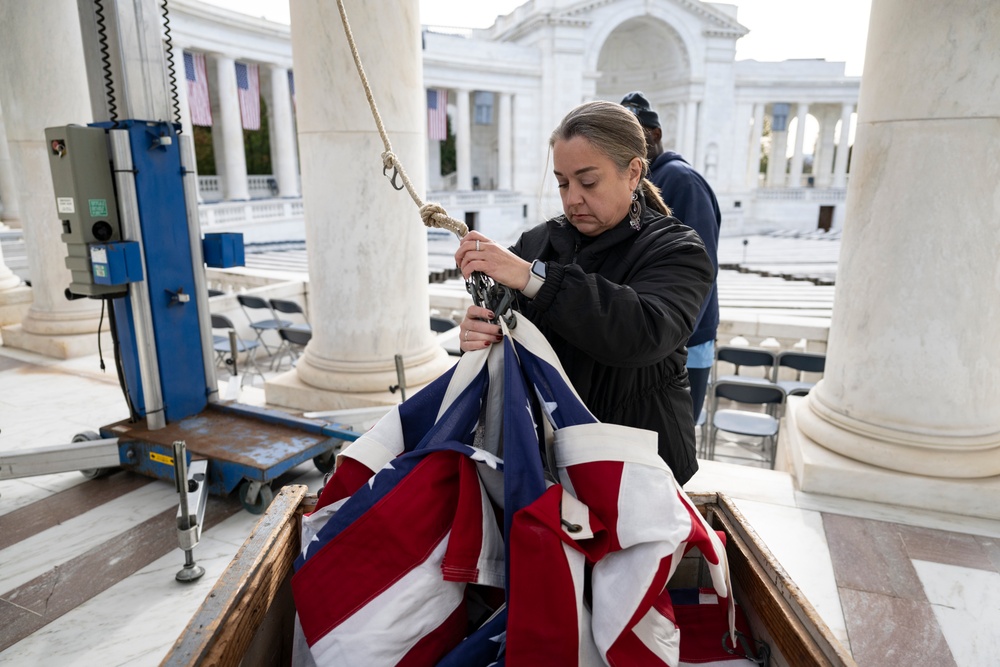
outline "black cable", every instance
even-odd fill
[[[101,371],[105,373],[106,369],[103,357],[101,334],[103,323],[106,304],[106,299],[101,299],[101,310],[98,329],[98,346],[100,366]]]
[[[97,26],[104,77],[106,93],[110,116],[110,120],[117,125],[117,108],[114,93],[112,71],[110,59],[110,55],[105,23],[104,10],[102,0],[94,0],[96,10]]]
[[[172,105],[174,109],[176,123],[181,126],[181,115],[177,84],[176,70],[172,47],[172,40],[168,13],[167,0],[163,0],[162,5],[162,14],[164,19],[165,37],[165,46],[167,65],[169,75]]]
[[[124,373],[121,352],[121,348],[117,330],[114,304],[112,303],[108,310],[109,314],[109,325],[111,330],[113,343],[114,356],[119,383],[123,391],[130,415],[130,422],[133,423],[139,421],[139,419],[129,393]]]

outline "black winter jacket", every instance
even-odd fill
[[[682,485],[697,471],[693,417],[686,366],[686,343],[714,278],[714,268],[698,235],[688,227],[643,206],[642,230],[636,232],[627,219],[593,239],[582,236],[562,215],[526,231],[511,249],[528,262],[538,258],[546,263],[546,279],[533,300],[518,294],[518,309],[540,329],[555,350],[572,384],[593,414],[601,421],[652,430],[659,434],[658,451]]]

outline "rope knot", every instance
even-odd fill
[[[465,236],[468,232],[466,224],[451,217],[447,213],[444,207],[440,204],[431,202],[427,203],[420,207],[420,216],[425,226],[431,228],[442,228],[451,231],[461,238]]]

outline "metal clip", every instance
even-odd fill
[[[389,179],[392,186],[395,190],[399,191],[404,189],[405,184],[398,184],[397,186],[396,180],[399,175],[397,167],[393,164],[393,172]],[[383,175],[387,175],[388,165],[383,167]]]
[[[501,316],[511,329],[516,326],[516,318],[514,312],[509,310],[515,300],[515,292],[507,286],[497,283],[481,272],[474,272],[466,282],[467,291],[472,295],[475,305],[491,310],[495,316],[491,323],[498,324]]]

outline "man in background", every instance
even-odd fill
[[[662,197],[676,218],[696,231],[702,239],[717,273],[718,269],[717,250],[721,224],[721,214],[716,196],[706,180],[676,152],[663,150],[661,129],[657,113],[651,109],[648,101],[641,91],[628,93],[620,103],[634,113],[645,131],[651,181],[660,188]],[[719,320],[717,283],[714,283],[697,319],[694,330],[687,343],[688,352],[687,367],[690,380],[694,419],[697,424],[703,406],[708,381],[715,354],[714,346]]]

